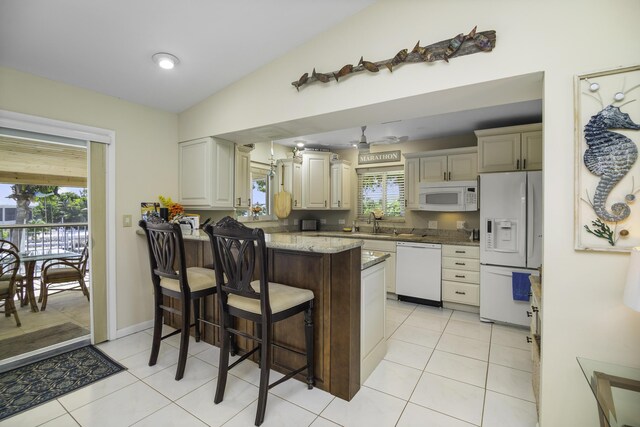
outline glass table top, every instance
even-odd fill
[[[601,412],[611,427],[640,427],[640,368],[634,368],[578,357],[577,360],[596,399]]]
[[[42,261],[50,259],[58,258],[63,259],[73,258],[77,258],[82,255],[74,252],[59,251],[61,252],[54,251],[43,253],[27,252],[23,252],[19,253],[20,258],[22,262],[35,261]]]

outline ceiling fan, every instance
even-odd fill
[[[360,150],[369,149],[373,145],[393,144],[406,141],[409,137],[407,135],[399,137],[395,136],[386,136],[381,139],[369,142],[366,137],[365,132],[367,126],[361,126],[362,134],[359,141],[351,141],[350,144],[355,148],[362,149]]]

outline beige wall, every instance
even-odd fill
[[[449,1],[383,0],[349,20],[180,115],[179,130],[181,139],[212,135],[331,113],[421,94],[436,93],[450,88],[540,71],[544,71],[544,187],[544,307],[541,423],[544,427],[567,426],[598,426],[596,405],[574,357],[583,356],[640,367],[640,315],[622,305],[622,288],[629,255],[575,252],[573,248],[573,78],[576,74],[640,63],[640,50],[633,48],[640,9],[640,1],[620,0],[615,2],[587,1],[458,1],[454,8]],[[397,69],[393,74],[359,75],[335,84],[307,86],[298,93],[289,84],[305,71],[335,69],[360,57],[378,59],[389,58],[402,47],[411,48],[419,38],[424,43],[438,41],[469,30],[477,24],[480,30],[493,29],[497,30],[497,47],[493,52],[456,59],[447,64],[409,65]],[[417,115],[433,110],[438,105],[426,105]],[[358,124],[344,120],[338,128]],[[497,90],[495,98],[506,96]]]
[[[156,110],[60,83],[5,68],[0,68],[0,109],[102,128],[115,131],[116,163],[116,246],[117,328],[121,329],[152,319],[152,290],[149,272],[147,251],[143,239],[135,234],[137,227],[122,228],[122,215],[131,214],[136,222],[139,218],[140,201],[156,201],[159,194],[176,197],[178,193],[176,158],[177,154],[177,115]]]

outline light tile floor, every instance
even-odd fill
[[[482,426],[535,427],[537,419],[531,383],[531,361],[526,340],[526,330],[480,322],[477,314],[428,307],[388,300],[387,313],[388,351],[384,361],[377,367],[354,398],[349,403],[318,389],[308,390],[303,383],[292,380],[275,387],[270,393],[264,426],[321,427],[349,426],[400,427],[423,426],[446,427]],[[218,405],[213,404],[217,373],[219,348],[191,341],[185,376],[179,383],[174,380],[177,358],[177,339],[162,345],[158,364],[153,367],[146,366],[152,337],[149,330],[98,346],[104,351],[130,369],[121,373],[1,422],[0,426],[218,426],[233,427],[254,425],[259,374],[256,364],[246,361],[231,370],[224,401]],[[272,381],[281,375],[273,372]]]

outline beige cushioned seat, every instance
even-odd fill
[[[298,305],[314,298],[314,294],[311,290],[298,288],[273,282],[269,282],[269,302],[271,307],[272,313],[277,313]],[[228,297],[228,304],[233,307],[256,314],[261,314],[260,299],[247,298],[229,293]],[[256,292],[260,293],[260,280],[255,280],[250,283],[252,289]]]
[[[215,287],[216,285],[215,271],[210,269],[199,267],[189,267],[187,270],[187,279],[191,292],[202,290],[208,288]],[[177,292],[181,292],[178,279],[161,278],[160,285],[162,287]]]
[[[52,268],[47,270],[45,277],[45,281],[48,283],[57,283],[62,282],[75,281],[74,276],[76,277],[80,275],[80,270],[68,267],[63,267],[61,268]]]

